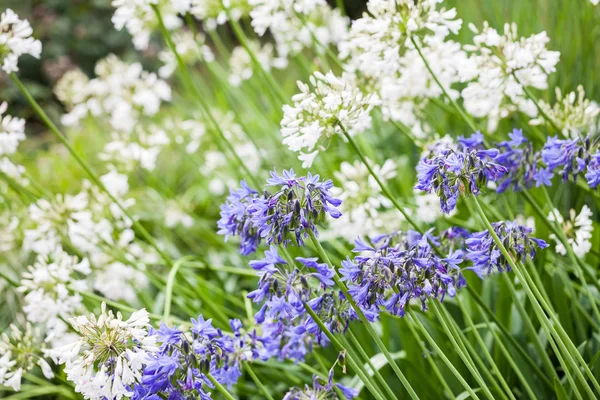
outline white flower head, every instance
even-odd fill
[[[309,167],[316,156],[314,153],[325,149],[330,139],[336,134],[342,134],[342,126],[351,136],[370,128],[371,122],[370,111],[381,102],[376,94],[363,94],[351,76],[346,74],[338,78],[330,71],[326,75],[316,72],[310,77],[310,86],[298,81],[300,92],[292,97],[293,106],[284,105],[283,110],[284,114],[281,124],[281,131],[283,138],[283,144],[287,145],[290,150],[301,153],[300,157],[304,162],[303,167]]]
[[[563,96],[560,89],[556,87],[556,103],[552,107],[540,99],[540,105],[548,116],[562,131],[564,137],[578,138],[582,130],[588,129],[595,133],[594,125],[600,113],[600,108],[596,102],[586,99],[583,86],[579,85],[576,92],[571,92]],[[540,117],[530,120],[530,125],[541,125],[548,122],[543,118]]]
[[[573,251],[577,257],[585,257],[592,247],[592,241],[591,243],[593,229],[592,220],[592,212],[588,206],[584,205],[578,215],[575,210],[571,209],[569,213],[569,219],[565,220],[556,208],[548,214],[548,221],[556,222],[561,226],[568,243],[572,247]],[[557,238],[555,234],[550,234],[550,238],[556,241],[556,252],[562,255],[566,255],[567,251],[563,243]]]
[[[190,13],[200,20],[204,22],[206,29],[215,30],[218,25],[223,25],[229,21],[229,14],[236,21],[243,17],[248,15],[250,8],[247,0],[191,0],[191,4]]]
[[[52,379],[54,375],[50,366],[44,358],[43,353],[45,349],[39,330],[34,328],[28,323],[22,332],[15,324],[11,324],[9,332],[2,333],[0,341],[0,385],[11,387],[15,391],[19,391],[21,386],[21,379],[23,374],[28,372],[37,365],[41,368],[42,372],[47,379]]]
[[[173,33],[173,40],[177,53],[186,64],[192,64],[199,61],[212,62],[215,58],[211,48],[205,42],[205,36],[201,33],[194,34],[187,30],[178,30]],[[163,64],[158,71],[159,76],[164,79],[168,78],[174,73],[177,68],[177,61],[175,55],[170,49],[166,48],[159,52],[158,57]]]
[[[1,68],[8,74],[18,71],[18,60],[21,55],[28,54],[36,58],[40,58],[42,46],[40,41],[35,39],[31,36],[33,31],[28,21],[19,19],[18,15],[14,13],[11,9],[6,9],[0,16],[0,60]]]
[[[472,45],[463,46],[471,54],[469,60],[461,70],[462,80],[469,83],[461,93],[466,110],[477,118],[488,117],[488,130],[492,131],[496,129],[499,120],[507,117],[517,110],[531,117],[538,115],[535,104],[527,98],[523,87],[530,87],[538,89],[546,89],[548,85],[547,80],[549,74],[555,71],[555,67],[559,60],[560,53],[556,51],[549,51],[546,47],[550,39],[545,32],[532,35],[528,38],[518,37],[516,24],[505,24],[503,34],[499,33],[486,22],[480,32],[473,24],[468,25],[475,34]]]
[[[254,66],[250,55],[244,47],[240,46],[236,46],[232,51],[229,61],[229,83],[237,87],[244,81],[251,78],[253,74],[253,70]],[[269,71],[273,68],[281,69],[287,66],[287,60],[276,57],[272,43],[267,43],[262,46],[258,41],[250,41],[248,45],[263,69]]]
[[[155,336],[148,336],[149,318],[148,312],[144,309],[133,313],[128,320],[124,321],[120,313],[115,316],[111,311],[106,312],[106,306],[103,302],[100,316],[96,318],[93,314],[88,318],[84,316],[79,316],[69,321],[78,334],[78,339],[72,343],[47,351],[48,355],[61,364],[65,363],[65,370],[68,379],[75,384],[75,390],[83,395],[87,399],[99,400],[104,398],[119,399],[132,396],[131,388],[134,384],[140,381],[143,363],[149,353],[157,351]]]

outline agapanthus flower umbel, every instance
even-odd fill
[[[44,357],[43,352],[45,350],[39,330],[35,329],[28,323],[22,332],[16,325],[11,324],[9,332],[3,332],[0,341],[0,385],[6,386],[11,388],[15,391],[19,391],[21,386],[21,381],[23,374],[27,373],[37,365],[41,368],[42,372],[47,379],[52,379],[54,376],[52,369]]]
[[[185,332],[175,327],[171,328],[163,323],[158,330],[153,330],[150,334],[160,345],[159,350],[148,357],[141,382],[136,384],[132,400],[147,400],[163,398],[192,399],[211,399],[210,390],[215,388],[206,375],[210,373],[220,384],[230,387],[236,383],[241,374],[241,362],[259,358],[266,359],[264,348],[257,335],[244,333],[239,319],[230,321],[232,333],[225,334],[219,329],[213,327],[211,319],[206,320],[200,315],[197,320],[193,318],[190,332]]]
[[[370,127],[371,123],[370,111],[381,103],[376,94],[363,94],[352,77],[347,74],[337,77],[330,71],[326,75],[316,72],[309,78],[310,85],[297,81],[300,92],[292,97],[293,106],[287,105],[282,106],[284,114],[281,123],[281,133],[283,137],[283,144],[287,145],[293,152],[300,152],[299,159],[303,161],[303,167],[310,167],[319,151],[324,151],[335,134],[342,134],[342,127],[351,135],[362,132]]]
[[[0,58],[1,68],[8,74],[18,71],[18,60],[21,55],[28,54],[36,58],[40,58],[42,46],[40,41],[35,39],[31,36],[33,31],[28,21],[19,19],[18,15],[14,13],[11,9],[6,9],[0,16]]]
[[[479,195],[481,187],[486,185],[488,181],[495,181],[501,178],[507,171],[505,167],[493,161],[500,152],[496,149],[480,149],[476,148],[483,142],[483,135],[479,133],[468,138],[460,140],[461,145],[456,149],[441,150],[420,161],[417,167],[418,179],[415,189],[422,190],[428,193],[433,191],[438,195],[442,212],[448,213],[454,209],[458,198],[460,194],[468,194]]]
[[[559,87],[555,88],[556,98],[556,102],[552,107],[540,99],[539,104],[551,121],[561,129],[562,133],[565,137],[576,138],[582,135],[582,131],[589,131],[593,128],[597,118],[600,113],[600,108],[597,103],[585,98],[585,92],[583,86],[579,85],[576,92],[571,92],[565,95],[563,95]],[[547,120],[541,116],[530,121],[529,125],[541,125],[548,124]]]
[[[19,144],[26,138],[25,133],[25,119],[17,118],[7,114],[3,115],[6,111],[8,107],[8,103],[4,102],[0,104],[0,171],[23,185],[27,185],[28,181],[23,175],[25,171],[24,167],[15,163],[8,157],[17,152]],[[2,46],[0,40],[0,60],[2,56]],[[2,36],[0,29],[0,39]]]
[[[480,32],[472,23],[468,27],[476,34],[473,40],[473,45],[463,46],[471,55],[468,63],[464,64],[460,71],[464,81],[470,81],[461,94],[467,111],[474,117],[488,117],[488,131],[495,131],[499,120],[507,117],[512,113],[518,110],[532,117],[537,116],[538,111],[533,101],[527,98],[524,87],[543,89],[548,87],[547,79],[549,74],[555,71],[555,65],[559,62],[560,53],[556,51],[549,51],[546,47],[550,40],[545,31],[526,38],[518,37],[516,24],[504,24],[504,34],[499,33],[486,22]]]
[[[83,395],[85,399],[98,400],[111,399],[119,400],[124,397],[131,397],[134,384],[139,383],[142,377],[142,368],[148,361],[148,356],[158,350],[155,336],[148,335],[149,313],[144,309],[133,313],[125,322],[119,312],[115,317],[112,311],[106,311],[106,304],[102,302],[101,315],[97,318],[92,314],[89,319],[83,315],[70,319],[70,324],[80,337],[74,342],[51,350],[46,353],[60,364],[65,364],[65,370],[68,379],[75,384],[75,390]]]
[[[328,215],[336,219],[342,214],[335,208],[341,204],[340,200],[332,197],[330,190],[333,186],[332,180],[321,181],[319,175],[313,175],[309,173],[306,177],[297,177],[292,169],[284,172],[280,177],[275,171],[271,172],[271,178],[267,180],[267,185],[279,189],[273,194],[266,191],[260,196],[242,180],[240,189],[231,190],[230,195],[221,207],[221,218],[218,223],[219,233],[228,236],[237,235],[241,237],[240,253],[247,255],[255,251],[260,241],[264,239],[267,244],[273,243],[286,245],[291,242],[290,235],[293,234],[298,245],[303,246],[309,231],[318,236],[317,225],[323,223]]]
[[[439,239],[429,233],[422,235],[413,231],[376,236],[373,247],[359,238],[355,242],[356,246],[353,251],[361,253],[352,260],[348,259],[342,262],[340,272],[347,283],[350,294],[361,309],[371,312],[379,310],[382,306],[393,315],[404,316],[406,306],[413,298],[421,301],[423,310],[427,310],[426,301],[432,297],[443,301],[446,294],[453,297],[458,289],[466,285],[459,266],[463,261],[464,251],[457,249],[444,258],[437,256],[429,241],[439,244]]]
[[[466,240],[467,250],[467,257],[474,265],[466,268],[476,273],[481,278],[494,272],[499,272],[512,271],[508,261],[504,256],[488,230],[474,233]],[[518,222],[504,221],[492,224],[494,231],[502,243],[513,259],[517,262],[525,261],[528,257],[532,260],[536,254],[536,249],[543,249],[549,246],[544,240],[535,238],[530,236],[532,229],[526,227],[518,224]]]
[[[462,20],[456,19],[456,10],[436,9],[441,0],[425,0],[421,1],[405,0],[372,0],[367,3],[368,11],[361,18],[354,21],[346,39],[340,43],[340,59],[348,59],[349,64],[365,75],[374,77],[396,73],[401,67],[401,59],[411,36],[432,35],[439,39],[445,38],[450,32],[457,33],[462,24]]]
[[[352,320],[357,319],[357,315],[339,291],[333,289],[335,272],[326,263],[319,263],[317,258],[295,258],[299,265],[290,265],[278,255],[276,246],[272,246],[270,250],[266,251],[264,259],[250,262],[251,267],[256,270],[260,278],[258,288],[247,296],[256,303],[263,303],[262,307],[255,315],[256,322],[264,325],[266,332],[271,332],[279,339],[268,348],[275,346],[274,355],[281,359],[302,360],[311,348],[313,341],[325,347],[330,341],[306,311],[306,306],[310,307],[331,332],[344,332]]]
[[[569,217],[566,221],[557,209],[553,209],[548,215],[548,220],[559,224],[559,229],[562,229],[568,243],[572,248],[576,256],[581,257],[585,257],[592,247],[591,241],[593,228],[592,219],[592,212],[587,205],[584,205],[578,215],[574,209],[570,209]],[[562,255],[566,255],[567,251],[562,241],[553,233],[549,235],[556,243],[556,252]]]

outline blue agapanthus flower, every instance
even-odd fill
[[[287,392],[283,398],[283,400],[307,400],[311,399],[334,400],[352,400],[360,394],[358,390],[333,382],[333,368],[328,377],[327,382],[322,381],[317,375],[313,375],[313,381],[312,386],[307,385],[303,388],[294,387]],[[336,388],[340,390],[344,397],[340,398],[335,390]]]
[[[473,233],[470,238],[466,240],[467,248],[467,258],[474,264],[469,269],[476,273],[481,278],[488,276],[494,272],[502,272],[511,270],[508,260],[502,254],[499,248],[488,230]],[[517,262],[524,261],[528,257],[532,259],[536,256],[536,249],[544,249],[549,245],[543,240],[531,237],[532,230],[515,222],[506,221],[492,224],[494,231],[498,236],[504,246]]]
[[[421,160],[417,166],[418,182],[414,188],[428,192],[435,192],[440,199],[441,212],[448,213],[454,209],[458,198],[461,193],[478,195],[481,187],[485,186],[487,182],[499,180],[507,172],[507,168],[494,161],[499,153],[498,149],[482,149],[483,140],[481,134],[476,134],[468,138],[460,138],[457,148],[440,150]]]
[[[239,236],[241,240],[240,251],[244,256],[255,252],[262,239],[268,244],[279,244],[288,245],[293,237],[299,246],[303,246],[305,240],[311,232],[318,236],[317,226],[325,222],[327,217],[338,218],[342,215],[337,208],[342,201],[331,196],[330,189],[334,186],[331,180],[321,181],[319,175],[313,175],[309,173],[304,177],[297,177],[292,169],[283,171],[282,176],[278,175],[275,171],[271,172],[271,178],[267,180],[267,185],[276,189],[275,193],[265,191],[261,194],[250,188],[242,180],[240,189],[232,190],[225,203],[221,208],[221,218],[218,223],[219,233],[227,236]]]

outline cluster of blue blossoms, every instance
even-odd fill
[[[341,200],[333,198],[329,191],[333,186],[332,180],[320,181],[319,175],[314,175],[309,174],[305,177],[297,177],[292,169],[283,172],[283,176],[279,176],[275,171],[271,172],[271,178],[267,180],[267,185],[279,189],[274,193],[265,191],[261,194],[251,188],[242,180],[240,189],[230,190],[230,195],[221,208],[221,217],[218,222],[219,234],[225,235],[226,239],[230,236],[239,235],[241,240],[240,249],[241,254],[248,255],[255,252],[262,239],[267,244],[282,244],[287,246],[291,241],[289,233],[294,233],[293,237],[299,246],[303,245],[310,232],[318,234],[317,226],[325,220],[328,215],[334,218],[338,218],[342,215],[336,207],[341,204]]]
[[[558,174],[564,182],[572,178],[575,182],[580,174],[584,174],[589,186],[595,189],[600,183],[600,144],[597,140],[592,142],[590,138],[560,139],[553,137],[548,139],[541,150],[534,151],[532,143],[523,136],[522,130],[515,129],[509,135],[510,139],[497,144],[495,148],[486,149],[482,134],[478,132],[467,138],[460,138],[457,148],[447,148],[447,146],[434,146],[434,150],[421,160],[417,167],[418,183],[414,188],[428,192],[434,191],[440,198],[440,209],[447,214],[455,208],[458,196],[462,193],[478,195],[480,187],[488,181],[497,181],[497,193],[501,193],[510,188],[516,191],[544,185],[551,186],[553,178]]]
[[[316,258],[280,256],[277,246],[302,245],[309,234],[318,235],[317,227],[328,216],[338,218],[340,201],[330,196],[331,181],[320,181],[318,176],[296,177],[293,171],[284,171],[282,177],[273,172],[267,184],[278,188],[274,194],[267,192],[260,194],[242,182],[240,188],[232,191],[221,209],[220,232],[226,236],[239,236],[241,240],[240,252],[245,255],[255,252],[262,241],[270,245],[263,259],[249,261],[259,278],[257,288],[247,296],[260,307],[252,327],[245,331],[239,319],[230,321],[231,332],[222,332],[201,316],[193,321],[189,333],[163,325],[152,333],[161,347],[147,362],[141,382],[134,387],[133,400],[186,399],[210,399],[213,385],[209,376],[229,388],[240,378],[243,362],[271,359],[301,361],[312,351],[314,345],[327,346],[330,341],[321,326],[333,333],[345,333],[351,322],[359,318],[353,306],[361,310],[369,321],[375,321],[383,310],[393,315],[403,316],[410,300],[419,300],[425,312],[429,300],[443,301],[446,295],[452,297],[467,284],[463,274],[468,269],[482,278],[492,273],[510,270],[510,266],[488,231],[472,233],[462,228],[452,227],[435,236],[433,229],[423,234],[413,231],[390,233],[365,240],[358,238],[355,242],[355,257],[342,261],[339,272],[353,302],[346,298],[336,283],[337,270]],[[516,149],[525,143],[516,131],[510,141],[500,144],[501,150],[482,150],[483,140],[479,135],[459,140],[460,148],[440,152],[434,158],[421,161],[418,185],[440,193],[445,210],[453,209],[459,192],[479,193],[479,187],[489,180],[512,179],[514,168],[501,166],[497,160],[504,154],[506,160],[517,160]],[[531,230],[512,222],[493,223],[493,229],[515,260],[523,261],[548,245],[543,241],[530,236]],[[283,398],[291,400],[309,398],[337,399],[339,390],[348,400],[358,395],[355,391],[333,382],[333,367],[326,383],[314,376],[312,386],[291,389]],[[539,157],[550,160],[550,147]],[[523,157],[531,155],[523,150]],[[510,148],[513,154],[507,157]]]

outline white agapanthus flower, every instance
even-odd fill
[[[68,112],[62,116],[61,121],[65,126],[76,126],[80,120],[89,115],[96,117],[103,116],[108,117],[112,128],[121,132],[131,132],[142,116],[153,116],[158,112],[162,102],[169,101],[171,97],[171,90],[168,84],[154,73],[145,72],[140,63],[127,64],[111,54],[97,63],[95,68],[96,78],[87,81],[86,77],[78,73],[69,73],[57,83],[58,90],[57,95],[67,107]]]
[[[203,22],[205,27],[210,30],[214,30],[218,25],[222,25],[229,21],[228,12],[234,20],[238,20],[243,17],[248,15],[250,9],[248,4],[248,0],[191,0],[191,4],[190,13]]]
[[[556,209],[549,213],[548,218],[549,221],[556,222],[561,226],[567,240],[576,256],[583,257],[591,250],[592,244],[591,242],[593,229],[592,220],[592,212],[588,206],[584,205],[578,215],[573,208],[569,213],[569,219],[565,221],[560,212]],[[567,254],[565,246],[554,234],[550,234],[550,238],[556,241],[556,253],[563,255]]]
[[[539,89],[546,89],[548,85],[547,79],[549,74],[555,71],[555,67],[559,60],[560,53],[556,51],[549,51],[546,47],[550,39],[544,31],[526,38],[518,37],[516,24],[505,24],[503,34],[499,33],[486,22],[480,32],[472,23],[468,26],[475,34],[472,45],[467,45],[463,48],[471,53],[469,60],[461,69],[463,81],[469,82],[467,86],[461,93],[466,110],[472,115],[479,118],[488,117],[488,131],[495,131],[499,120],[505,118],[515,111],[520,111],[533,118],[537,115],[537,109],[532,101],[526,97],[523,86]]]
[[[28,54],[36,58],[40,58],[42,46],[40,41],[35,39],[31,36],[33,32],[31,26],[27,20],[22,20],[10,9],[6,9],[0,16],[0,62],[2,70],[9,74],[18,71],[18,60],[21,55]]]
[[[341,126],[351,135],[362,132],[371,126],[371,110],[381,102],[376,94],[363,94],[351,76],[346,74],[338,78],[330,71],[325,75],[316,71],[310,78],[310,85],[297,81],[300,92],[292,97],[293,106],[287,105],[282,106],[284,114],[281,123],[281,133],[283,137],[283,144],[287,145],[290,150],[300,153],[299,159],[303,161],[303,167],[310,167],[319,151],[323,151],[332,137],[343,132]]]
[[[381,189],[364,164],[357,160],[352,164],[345,162],[341,163],[340,170],[335,172],[334,176],[338,182],[331,190],[332,196],[341,199],[342,203],[339,209],[342,214],[340,218],[331,221],[325,236],[336,237],[342,237],[349,241],[353,241],[356,237],[361,236],[367,237],[391,230],[398,230],[401,219],[401,215],[392,210],[392,202],[382,194]],[[380,179],[387,181],[396,177],[397,165],[393,160],[387,160],[382,166],[370,164]]]
[[[263,36],[268,30],[275,40],[278,57],[283,58],[297,54],[305,48],[313,46],[313,34],[318,42],[317,51],[323,51],[322,46],[335,45],[346,36],[348,25],[348,19],[342,16],[338,9],[332,9],[325,0],[248,0],[252,9],[250,13],[253,28],[258,35]]]
[[[564,136],[574,138],[579,137],[582,130],[591,129],[592,133],[595,131],[594,126],[600,113],[600,108],[596,102],[586,99],[583,86],[579,85],[576,92],[571,92],[563,96],[560,89],[556,87],[556,103],[552,107],[541,99],[539,102],[541,107],[554,123],[561,129]],[[540,125],[548,123],[545,119],[541,117],[530,120],[530,125]]]
[[[22,376],[36,366],[40,367],[43,374],[47,379],[52,379],[54,375],[51,367],[44,357],[43,352],[45,349],[41,339],[39,330],[33,329],[30,324],[26,324],[24,331],[21,331],[15,324],[11,324],[9,331],[2,333],[0,343],[0,384],[11,388],[15,391],[20,391]]]
[[[243,46],[236,46],[232,51],[229,61],[229,83],[235,87],[239,86],[242,82],[251,78],[253,74],[254,66],[250,55]],[[263,45],[256,41],[250,41],[248,45],[262,67],[265,71],[269,71],[273,68],[282,69],[287,66],[287,59],[276,57],[272,43],[267,43]]]
[[[414,193],[416,205],[415,210],[415,216],[417,220],[427,224],[435,223],[438,219],[442,219],[447,216],[450,217],[457,213],[455,209],[448,214],[441,213],[439,202],[439,197],[434,193],[425,193],[421,191],[415,190]]]
[[[387,76],[397,73],[401,67],[403,55],[412,35],[423,34],[434,37],[438,40],[442,40],[450,33],[457,33],[461,27],[462,21],[456,18],[456,10],[437,9],[438,4],[443,0],[426,0],[422,1],[404,0],[370,0],[367,5],[369,13],[364,13],[362,17],[353,22],[347,37],[339,44],[340,58],[346,60],[348,66],[359,71],[364,75],[372,77],[383,75]],[[414,61],[419,57],[413,57],[410,61]]]
[[[153,4],[159,8],[165,27],[170,30],[176,29],[182,26],[182,20],[178,17],[177,13],[185,13],[190,7],[189,1],[180,0],[176,1],[164,0],[112,0],[112,6],[116,9],[111,20],[118,31],[124,28],[132,35],[133,43],[137,50],[145,50],[148,46],[151,34],[158,29],[158,22],[157,17],[152,7]]]
[[[34,264],[28,267],[28,271],[23,274],[20,287],[16,290],[25,294],[23,310],[28,321],[43,324],[49,327],[54,327],[60,318],[69,318],[82,307],[82,297],[74,291],[87,291],[87,283],[82,279],[91,273],[89,262],[86,258],[78,262],[77,258],[68,254],[59,247],[52,253],[47,255],[38,255]]]
[[[191,119],[189,120],[167,119],[164,123],[164,129],[174,137],[174,142],[179,145],[184,145],[185,151],[189,154],[195,153],[200,147],[202,139],[205,137],[207,129],[205,124],[200,121]]]
[[[8,252],[15,248],[17,245],[17,241],[18,229],[20,225],[20,219],[11,212],[4,212],[0,214],[0,254]]]
[[[164,215],[164,223],[167,228],[174,228],[180,226],[185,228],[189,228],[193,226],[194,222],[193,217],[183,210],[181,206],[174,201],[169,201]]]
[[[214,61],[215,57],[210,47],[205,42],[205,37],[201,32],[195,35],[191,32],[186,30],[179,30],[173,33],[173,41],[178,54],[186,64],[192,64],[201,61],[210,62]],[[163,64],[158,71],[159,76],[164,79],[168,78],[174,73],[177,68],[177,61],[173,52],[167,48],[159,52],[158,57]]]
[[[110,311],[106,312],[106,306],[103,302],[99,318],[92,314],[89,318],[82,316],[69,319],[71,324],[80,337],[75,342],[47,351],[48,356],[52,357],[57,363],[64,364],[67,378],[75,384],[75,391],[82,394],[85,399],[98,400],[105,399],[118,400],[132,395],[131,387],[140,380],[143,367],[147,361],[149,353],[157,351],[156,336],[148,336],[149,320],[149,313],[144,309],[133,313],[128,320],[124,321],[120,312],[116,316]]]
[[[589,1],[593,4],[591,5],[596,5],[600,4],[600,0],[591,0]]]

